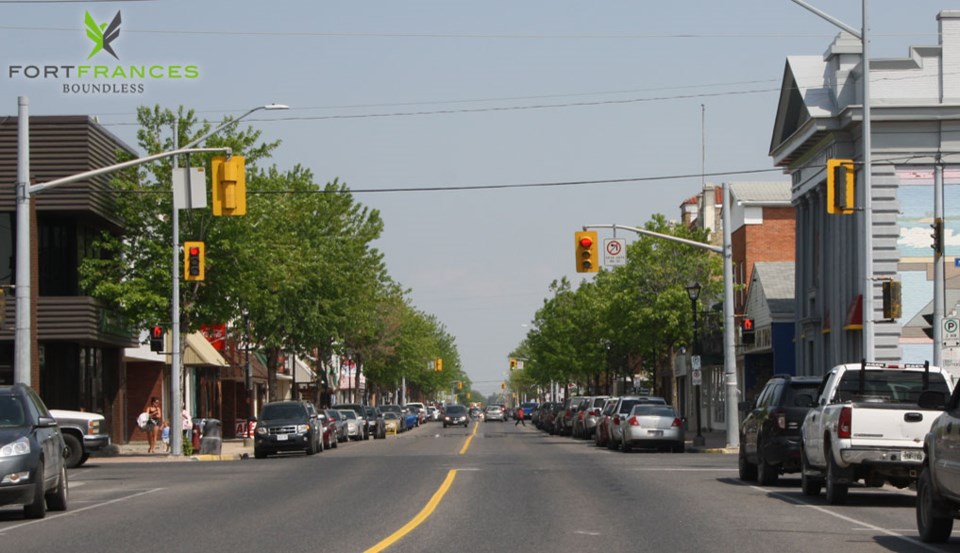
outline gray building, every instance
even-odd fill
[[[904,278],[904,186],[931,186],[934,162],[938,153],[946,163],[956,162],[960,147],[960,11],[944,11],[938,14],[940,45],[910,48],[906,58],[870,61],[872,143],[872,273],[873,285],[864,291],[862,210],[850,215],[826,215],[826,160],[845,157],[860,162],[863,158],[861,139],[863,114],[861,57],[861,41],[842,32],[822,56],[792,56],[787,59],[770,150],[774,163],[792,177],[792,203],[797,210],[795,292],[797,373],[818,375],[834,364],[859,360],[898,361],[902,356],[902,325],[914,314],[905,312],[902,320],[882,321],[880,278]],[[875,351],[863,352],[862,294],[873,298]],[[932,285],[923,278],[904,280],[905,296],[932,295]],[[911,209],[916,209],[918,222],[925,213],[912,194]],[[863,180],[863,165],[857,165],[857,183]],[[928,211],[932,213],[932,191]]]

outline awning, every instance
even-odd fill
[[[206,366],[225,367],[230,365],[226,361],[220,354],[200,332],[195,332],[187,336],[185,350],[183,354],[183,366]]]
[[[862,314],[863,310],[862,295],[857,295],[851,303],[848,309],[843,330],[863,330],[863,321]]]
[[[311,369],[303,362],[299,358],[295,358],[296,381],[299,383],[313,382],[315,379],[315,375],[312,369]],[[278,372],[276,376],[278,380],[293,381],[293,376]]]

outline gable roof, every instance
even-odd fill
[[[772,317],[776,318],[793,317],[795,310],[795,262],[756,262],[754,266],[750,295],[754,291],[756,282],[762,284],[755,289],[762,290]]]
[[[746,205],[790,205],[791,201],[791,183],[787,181],[779,182],[743,182],[729,183],[730,189],[733,196],[734,200]]]

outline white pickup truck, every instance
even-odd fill
[[[828,504],[845,504],[850,484],[863,480],[867,486],[879,487],[886,483],[903,488],[915,482],[924,460],[923,441],[933,421],[942,411],[922,408],[917,404],[920,394],[925,391],[940,392],[949,398],[953,385],[949,374],[927,364],[890,365],[874,363],[838,365],[825,374],[819,389],[819,403],[807,413],[801,428],[801,474],[803,495],[817,496],[825,486]]]

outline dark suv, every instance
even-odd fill
[[[308,455],[312,455],[322,450],[322,430],[315,407],[310,402],[300,401],[279,401],[266,404],[261,410],[255,433],[254,454],[257,459],[262,459],[268,455],[282,451],[303,451]]]
[[[822,378],[785,375],[774,375],[767,383],[754,403],[745,402],[740,405],[742,411],[746,411],[740,430],[739,477],[745,481],[759,480],[762,485],[773,485],[781,474],[799,472],[800,468],[801,435],[800,428],[809,409],[814,406]]]
[[[18,504],[23,506],[25,516],[29,518],[43,518],[48,508],[53,511],[63,511],[67,509],[68,495],[67,489],[68,485],[64,456],[66,447],[57,423],[33,389],[23,384],[16,384],[11,386],[0,386],[0,474],[4,475],[0,488],[0,505]]]

